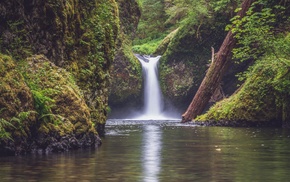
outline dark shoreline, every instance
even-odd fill
[[[280,121],[232,121],[224,120],[218,121],[210,120],[208,121],[193,121],[193,123],[202,126],[214,126],[231,127],[270,127],[285,128],[289,128]]]

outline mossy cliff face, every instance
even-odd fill
[[[204,23],[198,26],[196,23],[189,23],[172,32],[171,36],[167,37],[163,44],[160,45],[156,53],[163,54],[160,61],[160,76],[161,86],[164,96],[173,102],[177,106],[181,107],[188,106],[200,84],[206,72],[211,56],[211,45],[217,49],[223,40],[225,33],[223,30],[222,26],[218,26],[211,22],[212,23]]]
[[[112,82],[110,88],[110,97],[109,103],[113,113],[115,109],[118,110],[118,107],[126,105],[135,105],[140,102],[142,91],[142,70],[141,65],[136,57],[132,53],[132,40],[135,35],[135,33],[139,20],[140,16],[140,11],[137,2],[134,0],[125,1],[123,0],[117,0],[119,8],[120,14],[120,35],[118,41],[118,47],[113,65],[113,68],[111,72]]]
[[[77,83],[83,91],[87,103],[91,109],[93,119],[95,123],[104,123],[106,119],[106,112],[108,97],[109,73],[109,69],[113,61],[116,41],[119,28],[118,8],[115,0],[96,0],[90,1],[86,0],[68,1],[51,0],[47,1],[42,1],[38,0],[32,1],[5,1],[0,2],[0,16],[1,20],[0,33],[0,52],[11,55],[17,60],[24,59],[34,54],[44,54],[51,61],[57,65],[70,71],[75,77]]]
[[[32,1],[7,1],[0,1],[0,52],[14,58],[14,62],[6,56],[0,58],[6,63],[1,64],[1,88],[0,107],[2,127],[0,127],[1,142],[1,148],[18,153],[41,149],[45,151],[58,151],[85,146],[94,146],[101,143],[93,126],[103,125],[107,117],[109,86],[110,77],[109,72],[114,58],[116,42],[119,31],[119,14],[117,5],[114,0],[97,0],[89,1],[85,0],[63,1],[56,0],[42,1],[38,0]],[[19,132],[13,132],[15,128],[25,128]],[[20,64],[22,68],[20,73],[18,68]],[[40,54],[45,56],[31,56]]]

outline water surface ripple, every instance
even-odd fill
[[[153,120],[146,121],[122,120],[108,120],[106,128],[107,134],[103,139],[103,144],[98,150],[81,150],[73,152],[60,154],[40,155],[33,155],[17,157],[0,157],[0,161],[1,165],[0,172],[1,181],[9,181],[13,182],[28,181],[104,181],[154,182],[199,181],[205,182],[214,181],[233,181],[237,182],[252,181],[288,181],[290,178],[290,131],[286,129],[274,128],[237,128],[215,127],[203,127],[190,124],[182,124],[177,120],[170,121],[168,120],[159,121]]]

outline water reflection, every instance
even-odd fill
[[[107,127],[107,134],[103,141],[103,145],[97,150],[82,150],[75,152],[61,154],[13,157],[0,157],[0,182],[39,182],[37,181],[52,182],[99,181],[150,182],[158,181],[163,182],[189,182],[193,181],[204,182],[212,181],[216,182],[231,181],[237,182],[252,181],[258,182],[289,181],[290,177],[290,144],[290,130],[286,129],[264,128],[235,128],[213,127],[200,127],[192,125],[186,125],[175,122],[165,121],[109,121]]]
[[[159,181],[158,178],[160,171],[161,156],[160,153],[162,145],[161,139],[162,133],[159,126],[153,125],[145,125],[144,128],[142,148],[143,148],[142,153],[143,174],[145,182],[155,182]]]

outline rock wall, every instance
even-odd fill
[[[161,86],[164,96],[168,99],[172,101],[174,105],[184,109],[184,108],[188,106],[199,86],[205,74],[211,59],[211,47],[214,47],[217,51],[223,39],[225,34],[222,26],[218,26],[214,23],[204,23],[199,26],[195,22],[190,22],[172,33],[174,35],[168,39],[170,40],[164,41],[166,45],[161,44],[157,50],[158,51],[162,50],[163,55],[160,61],[160,76]]]
[[[142,69],[141,65],[138,60],[133,54],[132,49],[132,41],[134,37],[141,14],[136,0],[131,0],[127,1],[121,0],[117,0],[120,12],[120,33],[118,41],[118,47],[111,72],[112,80],[110,88],[109,104],[112,111],[111,115],[116,115],[116,117],[121,117],[117,114],[115,112],[125,107],[137,107],[138,103],[140,105],[142,97]]]
[[[110,77],[109,73],[114,57],[119,28],[119,13],[117,3],[113,0],[50,0],[46,1],[34,0],[30,1],[24,0],[14,1],[2,0],[0,4],[0,53],[11,56],[14,60],[8,62],[5,55],[2,59],[5,64],[12,65],[11,70],[4,71],[0,81],[2,88],[0,108],[1,118],[5,126],[1,128],[7,136],[1,145],[2,149],[8,146],[9,150],[17,153],[30,152],[34,149],[50,150],[65,150],[85,146],[91,146],[101,143],[93,126],[103,125],[107,118],[109,86]],[[15,139],[16,135],[10,127],[5,125],[13,120],[17,120],[24,111],[30,120],[25,121],[24,133],[19,135],[27,139]],[[19,73],[18,66],[27,63],[29,67],[14,78],[6,77],[14,72]],[[40,75],[41,80],[37,83],[27,84],[33,74]],[[37,103],[51,103],[45,108],[36,108]],[[22,85],[21,90],[16,89],[16,80]],[[74,79],[76,84],[71,83],[70,78]],[[51,135],[48,141],[41,141]],[[65,76],[69,71],[72,76]],[[60,82],[63,78],[69,81]],[[45,100],[37,100],[38,96]],[[56,77],[50,73],[57,73]],[[42,125],[43,120],[48,123]],[[42,56],[31,56],[33,55],[44,55]],[[34,120],[30,114],[35,116]],[[20,140],[22,144],[16,143]],[[35,142],[31,141],[36,137]],[[52,145],[56,145],[55,149]]]
[[[23,59],[34,54],[43,54],[56,65],[64,68],[71,72],[75,76],[77,83],[83,91],[87,102],[91,110],[94,122],[99,123],[104,123],[106,118],[106,110],[108,97],[109,73],[109,69],[114,58],[115,46],[119,28],[118,8],[114,0],[99,0],[89,1],[85,0],[73,1],[62,1],[58,0],[42,1],[38,0],[30,1],[23,0],[21,1],[1,1],[0,6],[0,16],[1,20],[0,32],[1,52],[7,54],[11,55],[17,60]]]

